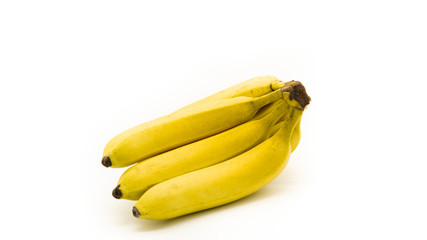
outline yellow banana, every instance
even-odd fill
[[[291,136],[291,152],[292,152],[296,149],[299,144],[301,137],[301,130],[300,128],[301,118],[297,123],[293,132]],[[280,119],[277,124],[274,125],[270,133],[270,136],[274,135],[285,123],[284,119]]]
[[[138,200],[144,192],[152,186],[171,178],[190,172],[216,164],[235,156],[255,146],[269,137],[270,131],[281,116],[285,114],[288,105],[282,99],[272,104],[266,106],[250,121],[218,134],[155,156],[141,162],[131,167],[122,174],[117,186],[113,191],[114,198],[122,198],[132,200]]]
[[[283,91],[285,96],[283,99],[288,102],[290,106],[293,106],[297,108],[303,108],[308,105],[311,100],[309,96],[306,93],[305,87],[301,83],[293,80],[285,83],[281,90]],[[291,153],[295,150],[299,144],[301,137],[301,128],[300,130],[301,118],[297,123],[295,128],[293,131],[291,138]],[[271,130],[271,135],[275,134],[284,124],[287,116],[285,114]]]
[[[219,100],[206,103],[181,110],[173,114],[140,125],[129,130],[126,137],[113,148],[103,154],[102,164],[107,167],[125,167],[158,154],[210,136],[226,130],[251,119],[261,107],[278,100],[282,98],[282,94],[281,90],[277,90],[257,98],[245,97],[237,97]],[[113,139],[112,141],[118,141]]]
[[[274,76],[267,75],[265,76],[261,76],[250,79],[243,82],[221,91],[188,105],[181,109],[187,108],[213,101],[223,99],[235,97],[239,96],[256,97],[262,96],[280,88],[285,84]]]
[[[270,182],[283,170],[287,163],[291,152],[290,140],[292,131],[300,118],[302,114],[302,108],[293,108],[287,112],[288,117],[286,122],[276,134],[248,151],[228,160],[209,167],[198,170],[167,180],[154,186],[144,193],[134,206],[133,213],[135,217],[156,220],[168,219],[203,210],[222,205],[239,199],[253,193],[263,187]]]
[[[296,149],[299,144],[301,137],[301,131],[300,126],[301,120],[299,120],[292,134],[291,139],[292,152]],[[287,116],[283,115],[271,129],[269,137],[270,137],[276,133],[283,125]],[[275,103],[272,103],[260,109],[258,113],[256,114],[252,120],[256,120],[261,118],[265,116],[268,108]],[[278,100],[281,101],[283,100]]]
[[[198,105],[223,99],[231,98],[240,96],[253,97],[259,97],[269,93],[282,87],[285,83],[279,80],[273,76],[260,76],[248,80],[221,91],[212,95],[197,101],[178,110],[166,116],[159,119],[155,119],[144,124],[144,126],[157,123],[161,119],[169,117],[176,114],[181,111]],[[127,130],[117,135],[108,142],[104,149],[103,156],[107,156],[117,145],[126,140],[129,136],[133,135],[138,127],[134,127]],[[104,162],[108,165],[108,159],[106,158]]]
[[[269,114],[275,109],[276,109],[281,102],[283,102],[283,99],[280,99],[275,102],[269,104],[259,109],[258,111],[255,115],[250,121],[258,120],[263,118]],[[279,122],[280,122],[280,119],[276,121]],[[283,112],[282,116],[284,114]]]

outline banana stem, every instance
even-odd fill
[[[286,92],[288,96],[290,101],[295,100],[300,106],[300,110],[304,110],[311,100],[312,99],[308,96],[304,86],[303,86],[301,82],[292,80],[293,81],[287,82],[286,82],[284,86],[280,89],[284,94],[285,96]],[[285,99],[286,101],[286,96]]]

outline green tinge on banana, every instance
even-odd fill
[[[122,174],[117,186],[113,191],[114,198],[122,198],[132,200],[138,200],[145,191],[156,184],[177,176],[203,168],[216,164],[242,153],[255,146],[269,137],[270,131],[278,120],[289,110],[288,105],[282,99],[266,106],[256,114],[256,116],[250,121],[218,134],[155,156],[141,162],[131,167]]]
[[[195,106],[191,108],[184,109],[174,114],[138,126],[132,129],[130,134],[121,142],[109,152],[104,157],[102,162],[104,166],[115,167],[125,167],[161,153],[213,135],[234,127],[251,119],[261,107],[278,100],[282,98],[282,94],[281,90],[277,90],[257,98],[245,97],[238,97],[219,100]]]
[[[288,116],[284,125],[270,138],[251,149],[235,157],[221,163],[172,178],[154,186],[144,193],[134,206],[133,211],[134,216],[140,218],[159,220],[172,218],[207,209],[218,206],[237,200],[255,192],[263,187],[273,180],[285,167],[289,159],[291,152],[291,147],[290,143],[291,135],[302,114],[302,110],[292,108],[292,110],[287,112]]]

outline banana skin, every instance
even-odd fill
[[[297,147],[299,144],[301,137],[301,128],[300,130],[301,118],[297,123],[295,127],[291,136],[291,152],[295,152],[294,151]],[[272,129],[271,128],[270,136],[274,135],[285,123],[284,118],[280,119],[278,123],[274,125]]]
[[[250,79],[218,92],[214,94],[199,100],[180,109],[178,111],[186,108],[190,108],[194,106],[214,101],[223,99],[236,97],[240,96],[255,97],[259,97],[269,93],[282,87],[285,83],[280,80],[274,76],[270,75],[261,76]]]
[[[142,124],[132,129],[132,133],[128,136],[114,148],[103,157],[102,164],[107,167],[125,167],[166,151],[213,135],[229,129],[251,119],[261,107],[278,100],[283,97],[281,90],[277,90],[257,98],[245,97],[238,97],[219,100],[195,106],[191,108],[184,109],[175,114]]]
[[[138,200],[144,192],[154,185],[174,177],[203,168],[210,166],[228,159],[248,150],[257,145],[269,137],[271,130],[275,124],[289,109],[288,105],[282,100],[277,101],[277,102],[270,104],[258,112],[256,116],[250,121],[218,134],[155,156],[136,164],[125,171],[120,178],[117,186],[112,193],[115,198],[121,198],[131,200]]]
[[[135,217],[140,218],[158,220],[168,219],[211,208],[225,204],[239,199],[251,194],[265,186],[275,178],[285,167],[289,159],[291,152],[290,140],[292,132],[302,115],[302,110],[293,108],[293,110],[288,112],[288,118],[283,126],[270,138],[244,153],[221,163],[185,174],[165,181],[154,186],[142,195],[135,205],[132,211]]]
[[[104,166],[108,167],[112,164],[109,158],[108,159],[108,154],[112,152],[115,147],[132,135],[139,129],[143,127],[147,127],[154,124],[162,119],[168,118],[172,115],[178,114],[180,112],[198,105],[202,105],[206,103],[224,99],[242,96],[249,97],[259,97],[272,92],[282,87],[285,83],[279,80],[275,77],[270,75],[261,76],[250,79],[209,96],[186,106],[164,117],[150,121],[141,125],[134,127],[122,132],[111,139],[106,145],[104,149],[103,158],[102,162]]]

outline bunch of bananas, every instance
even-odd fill
[[[262,188],[274,179],[285,167],[293,150],[297,147],[300,139],[300,124],[302,113],[310,101],[303,85],[298,81],[283,82],[272,76],[263,76],[248,80],[193,103],[168,115],[142,124],[121,133],[109,141],[104,150],[102,164],[106,167],[117,168],[131,166],[121,176],[112,194],[117,199],[138,200],[132,210],[134,217],[148,219],[168,219],[222,205],[242,198]]]

